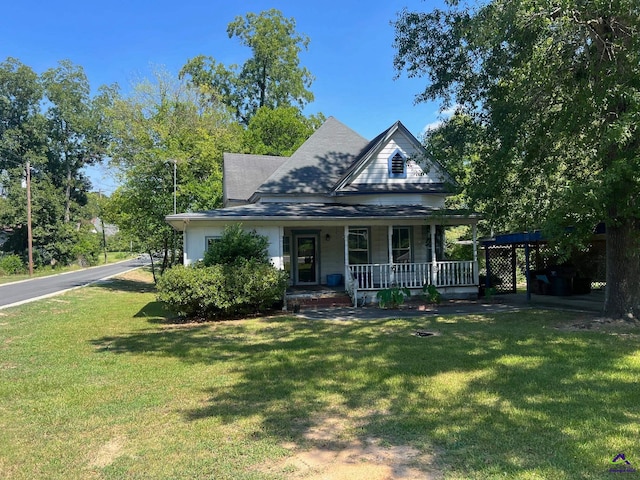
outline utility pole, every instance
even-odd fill
[[[174,216],[177,212],[177,194],[176,196],[177,190],[177,159],[173,159],[173,167],[174,165],[173,172],[173,210]]]
[[[30,161],[26,159],[26,177],[27,199],[27,222],[28,244],[28,262],[29,276],[33,276],[33,249],[32,226],[31,191],[31,184],[30,165]]]

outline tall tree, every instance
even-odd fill
[[[4,244],[5,250],[14,244],[14,253],[25,254],[28,250],[29,272],[31,273],[33,265],[28,233],[31,226],[27,213],[32,205],[23,189],[23,181],[30,188],[32,166],[41,167],[46,163],[44,154],[46,142],[44,120],[40,112],[40,103],[42,99],[42,89],[38,77],[32,69],[13,58],[9,58],[0,65],[0,172],[2,172],[3,193],[6,197],[0,205],[0,225],[13,227],[16,238],[23,241]]]
[[[475,182],[473,166],[478,160],[487,146],[483,143],[484,137],[482,126],[476,123],[472,117],[456,111],[452,116],[442,121],[439,125],[426,131],[422,139],[426,152],[427,158],[436,161],[445,167],[452,175],[460,187],[459,194],[446,198],[447,205],[452,208],[468,208],[472,198],[475,202],[475,208],[478,208],[474,188],[478,187],[483,188]]]
[[[494,147],[490,155],[483,155],[474,167],[477,180],[485,183],[483,199],[491,198],[502,207],[486,214],[497,222],[510,217],[510,227],[541,227],[558,237],[565,235],[567,225],[574,227],[572,235],[586,237],[599,221],[605,221],[607,229],[607,281],[604,313],[614,317],[638,317],[640,310],[640,175],[640,136],[638,118],[640,108],[640,6],[636,0],[594,1],[492,0],[477,7],[451,0],[445,9],[423,13],[403,11],[396,22],[396,69],[413,77],[426,75],[430,82],[417,100],[442,98],[446,104],[456,103],[485,128],[487,137]],[[526,219],[526,224],[518,225],[517,218]]]
[[[283,106],[296,106],[300,109],[313,100],[313,94],[308,90],[314,79],[307,69],[300,66],[299,53],[308,47],[309,40],[308,36],[295,32],[296,24],[294,18],[285,18],[281,12],[273,8],[259,14],[249,13],[244,17],[238,17],[228,25],[227,32],[230,38],[237,37],[241,44],[251,49],[252,55],[241,67],[234,65],[226,66],[215,61],[213,57],[201,55],[189,60],[180,73],[181,77],[187,77],[206,94],[229,106],[241,123],[247,125],[260,107],[276,108]]]
[[[111,217],[125,233],[133,236],[150,254],[159,251],[176,253],[173,230],[164,220],[165,216],[172,213],[174,199],[179,212],[216,208],[222,204],[222,157],[224,151],[239,151],[242,128],[232,121],[225,107],[208,102],[202,103],[198,92],[183,81],[179,81],[164,71],[157,71],[153,81],[146,80],[136,85],[129,96],[123,97],[114,91],[108,113],[112,138],[110,149],[111,165],[120,171],[122,185],[111,197]],[[165,253],[162,269],[168,265],[169,259]]]
[[[77,247],[86,240],[91,244],[91,235],[79,228],[82,221],[79,205],[83,203],[88,184],[80,170],[83,165],[94,160],[101,151],[97,146],[106,134],[96,118],[95,98],[90,98],[88,83],[80,67],[76,67],[67,61],[39,76],[30,68],[12,57],[0,64],[0,169],[5,197],[0,205],[0,225],[13,227],[14,235],[3,247],[21,255],[27,250],[27,206],[32,205],[32,233],[35,264],[63,264],[82,259],[87,260],[87,252]],[[29,171],[31,179],[31,203],[27,199],[25,176]]]
[[[316,116],[305,117],[296,107],[280,107],[273,109],[266,107],[261,107],[251,119],[244,133],[244,150],[253,154],[288,156],[292,155],[324,121],[324,116],[320,114]]]
[[[44,156],[45,135],[43,125],[43,118],[40,112],[43,91],[37,74],[29,67],[23,64],[19,60],[10,57],[0,64],[0,169],[23,177],[25,161],[30,159],[34,164],[42,163]]]
[[[105,150],[104,137],[101,131],[100,118],[90,96],[90,85],[82,67],[73,65],[69,60],[60,61],[58,67],[47,70],[42,76],[45,93],[50,105],[46,113],[50,126],[49,143],[50,169],[55,179],[64,190],[65,199],[64,222],[69,224],[73,199],[86,204],[86,193],[91,185],[81,173],[82,168],[101,160]]]

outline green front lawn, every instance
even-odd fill
[[[336,448],[358,440],[375,439],[384,447],[409,446],[418,451],[413,465],[451,479],[584,479],[612,478],[610,460],[620,451],[640,470],[640,329],[606,326],[600,331],[555,328],[581,321],[564,313],[535,311],[495,315],[425,317],[408,320],[347,321],[308,321],[284,316],[204,324],[172,324],[155,298],[152,287],[139,275],[0,312],[0,478],[23,479],[275,479],[296,476],[295,467],[280,468],[282,461],[305,449]],[[329,420],[334,439],[329,441],[317,432]],[[418,337],[411,334],[417,329],[435,331],[438,336]]]

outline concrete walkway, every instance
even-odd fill
[[[496,297],[497,301],[508,304],[515,305],[526,305],[535,308],[555,309],[596,313],[601,313],[604,306],[604,299],[605,293],[603,289],[601,290],[593,290],[592,293],[584,295],[559,296],[543,295],[531,295],[531,299],[528,301],[525,294],[509,294],[501,295]]]

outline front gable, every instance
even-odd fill
[[[419,204],[442,208],[445,196],[455,192],[456,183],[441,165],[429,159],[419,141],[398,121],[370,142],[332,117],[325,122],[290,158],[259,155],[233,154],[224,153],[224,207],[265,202],[372,204],[402,205]]]
[[[377,192],[386,191],[395,192],[451,193],[455,187],[455,182],[445,169],[437,163],[427,158],[426,152],[418,141],[400,122],[396,122],[393,126],[378,137],[377,141],[372,142],[372,146],[337,184],[335,190],[335,194]]]

